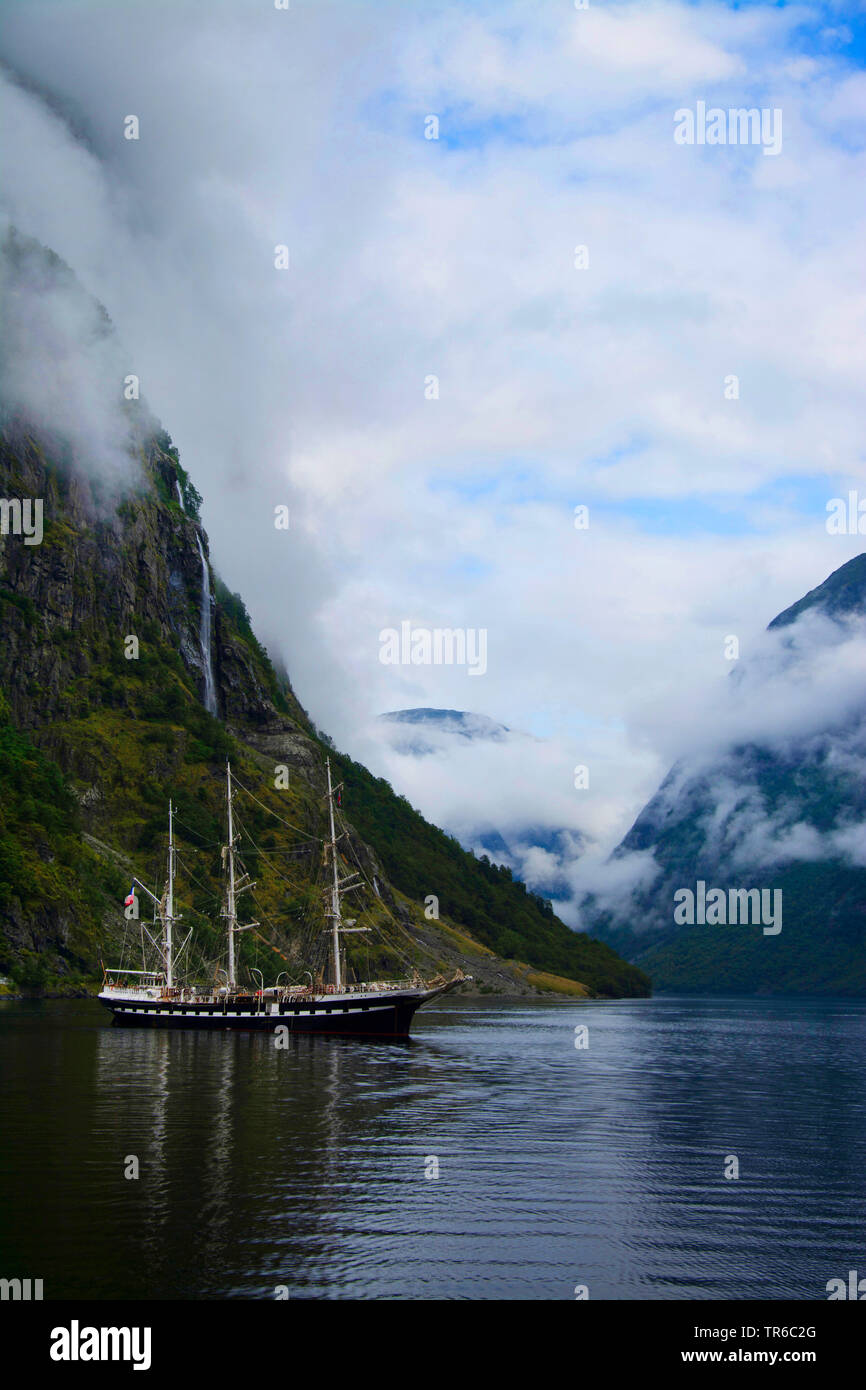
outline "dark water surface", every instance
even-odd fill
[[[119,1030],[94,1002],[0,1003],[0,1277],[43,1278],[45,1298],[273,1298],[276,1285],[287,1285],[291,1297],[571,1299],[576,1284],[587,1284],[591,1299],[826,1298],[827,1279],[866,1269],[866,1003],[848,1001],[659,999],[585,1005],[449,1001],[418,1015],[410,1045],[295,1037],[284,1051],[263,1035]],[[739,1157],[740,1180],[724,1179],[725,1155]],[[577,1024],[589,1025],[588,1049],[573,1046]],[[138,1181],[123,1177],[130,1154],[141,1163]],[[438,1158],[439,1178],[425,1178],[425,1159]]]

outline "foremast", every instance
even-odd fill
[[[342,921],[340,901],[342,893],[358,886],[359,874],[353,873],[341,880],[339,876],[334,810],[334,796],[340,784],[335,788],[332,784],[330,758],[326,757],[330,838],[327,843],[332,866],[331,908],[327,915],[331,920],[333,982],[336,992],[342,991],[344,985],[340,939],[342,933],[356,931],[368,931],[370,928],[360,928],[355,925],[354,920],[348,920],[345,926]]]
[[[330,840],[329,844],[333,878],[331,897],[332,939],[334,982],[337,990],[342,989],[342,977],[340,939],[341,916],[339,875],[337,858],[333,796],[330,762],[329,756],[326,760],[328,791],[328,801],[330,828]]]

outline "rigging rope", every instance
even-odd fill
[[[303,836],[306,842],[318,841],[322,843],[322,837],[310,834],[298,827],[287,821],[264,803],[262,802],[233,775],[233,785],[237,786],[243,791],[259,806],[289,828]]]

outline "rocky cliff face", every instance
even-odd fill
[[[42,501],[44,537],[40,545],[28,546],[10,535],[0,551],[0,581],[6,602],[0,670],[19,727],[34,728],[66,714],[75,681],[89,676],[104,662],[124,654],[131,636],[146,653],[148,642],[170,645],[180,654],[188,682],[201,698],[205,683],[200,636],[202,578],[197,536],[207,552],[207,539],[198,524],[167,498],[174,496],[178,479],[174,460],[152,440],[143,448],[140,489],[108,517],[100,515],[87,479],[57,469],[35,437],[19,430],[0,434],[0,475],[5,497],[34,498]],[[283,715],[274,707],[275,680],[217,605],[213,605],[213,662],[220,712],[230,721],[264,725],[279,718],[310,727],[289,686],[283,686]]]
[[[657,988],[677,991],[866,994],[866,706],[862,677],[866,666],[866,554],[850,561],[769,624],[765,647],[733,674],[730,688],[731,736],[709,757],[686,759],[674,767],[615,853],[614,863],[640,866],[643,885],[613,908],[596,901],[587,912],[592,930],[651,973]],[[743,920],[732,891],[757,890],[780,894],[781,922]],[[698,894],[723,893],[714,910],[698,911]],[[695,894],[695,919],[688,921],[688,900],[675,896],[685,889]]]
[[[212,603],[212,653],[218,720],[201,709],[205,682],[201,641],[202,579],[199,536],[207,554],[207,539],[177,501],[177,470],[174,455],[152,438],[142,450],[139,486],[110,516],[102,513],[85,478],[56,466],[49,443],[18,427],[0,436],[0,495],[42,500],[44,536],[41,545],[26,545],[22,537],[7,535],[0,547],[0,598],[3,640],[0,644],[0,687],[5,693],[9,725],[27,735],[35,754],[60,769],[78,807],[74,820],[86,833],[79,864],[53,886],[53,902],[34,903],[25,882],[23,895],[7,896],[5,927],[9,946],[41,954],[46,968],[62,974],[67,956],[88,960],[89,943],[76,938],[76,923],[88,934],[76,878],[94,870],[93,851],[103,850],[103,867],[120,867],[150,835],[128,803],[152,798],[151,787],[195,781],[196,764],[233,753],[241,765],[254,756],[256,785],[278,766],[287,766],[316,800],[324,789],[322,750],[287,681],[278,682],[267,658],[238,614],[239,600]],[[384,903],[398,906],[373,851],[350,831],[349,843],[369,874],[381,882]],[[116,903],[104,902],[100,914],[116,939]],[[218,820],[219,788],[211,787],[203,794]],[[35,826],[18,826],[19,837],[36,849]],[[107,889],[116,893],[126,878],[108,873]]]

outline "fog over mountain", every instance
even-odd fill
[[[388,712],[379,717],[390,757],[389,770],[397,785],[411,784],[413,776],[438,781],[443,797],[440,803],[441,824],[459,838],[463,846],[509,868],[535,892],[557,903],[568,921],[571,909],[568,873],[583,845],[580,833],[548,822],[549,808],[543,803],[543,787],[538,787],[535,802],[525,781],[528,745],[535,745],[533,753],[544,766],[543,741],[507,727],[476,712],[422,708]],[[470,777],[495,778],[500,786],[505,778],[517,777],[525,784],[524,813],[515,815],[508,797],[503,795],[503,812],[498,816],[489,810],[489,787],[484,794],[485,813],[479,815],[480,798],[473,797]],[[422,763],[416,770],[405,764],[408,758]]]
[[[31,241],[22,237],[8,219],[0,218],[0,296],[3,308],[3,332],[0,344],[0,396],[5,424],[17,419],[38,423],[42,431],[61,440],[77,470],[94,484],[94,493],[106,502],[117,501],[137,480],[131,453],[143,439],[148,417],[144,408],[127,406],[123,397],[124,353],[105,310],[93,300],[66,265]]]
[[[865,992],[866,976],[866,554],[859,555],[774,619],[754,657],[734,670],[714,708],[694,711],[690,728],[685,722],[681,755],[610,860],[585,871],[592,891],[583,905],[583,922],[650,970],[660,987]],[[778,933],[765,933],[753,924],[684,924],[675,918],[676,893],[694,889],[698,880],[727,894],[731,888],[778,891],[785,916]]]
[[[218,970],[223,936],[213,926],[223,900],[220,831],[226,762],[251,801],[232,823],[243,831],[257,918],[237,950],[238,980],[309,958],[311,971],[324,971],[328,948],[321,929],[324,805],[332,774],[340,787],[336,857],[354,885],[352,909],[384,937],[375,948],[380,967],[406,971],[429,961],[437,974],[471,955],[478,989],[589,995],[647,993],[650,983],[606,946],[575,933],[508,871],[479,861],[319,733],[256,637],[241,595],[229,591],[211,566],[199,515],[201,500],[166,429],[135,396],[118,405],[116,366],[122,351],[105,310],[89,299],[70,268],[50,249],[10,229],[0,243],[0,284],[10,308],[0,349],[0,623],[0,971],[6,991],[87,992],[107,954],[122,958],[139,933],[119,911],[135,865],[159,890],[167,804],[173,831],[179,896],[199,971]],[[275,864],[273,836],[246,819],[269,811],[301,839]],[[371,957],[364,929],[345,948],[346,971],[369,972]],[[438,907],[433,918],[423,914],[431,884]]]
[[[552,850],[569,920],[595,872],[633,884],[642,859],[607,860],[668,768],[716,724],[721,742],[752,721],[747,693],[732,715],[724,643],[736,634],[744,664],[772,616],[861,549],[861,537],[826,531],[827,503],[862,485],[864,333],[855,285],[862,271],[864,83],[844,31],[819,8],[754,5],[503,3],[411,5],[325,0],[280,11],[260,0],[5,1],[0,26],[3,221],[55,250],[112,317],[121,359],[100,365],[117,383],[137,374],[143,400],[165,422],[199,491],[215,567],[247,601],[256,631],[290,672],[301,703],[340,746],[384,775],[432,820],[497,829],[508,845],[522,825],[561,831],[582,847],[573,864]],[[710,96],[721,105],[784,108],[782,151],[680,147],[673,139],[673,112]],[[471,708],[526,739],[471,741],[420,760],[397,755],[375,725],[382,710]],[[475,680],[460,665],[383,665],[379,633],[403,622],[486,631],[487,673]],[[85,380],[45,382],[44,398],[103,436],[98,456],[121,471],[124,419],[93,421]],[[70,330],[102,349],[71,309]],[[275,507],[290,507],[289,531],[274,528]],[[574,528],[577,505],[589,507],[588,529]],[[575,247],[589,249],[588,269],[576,269]]]

